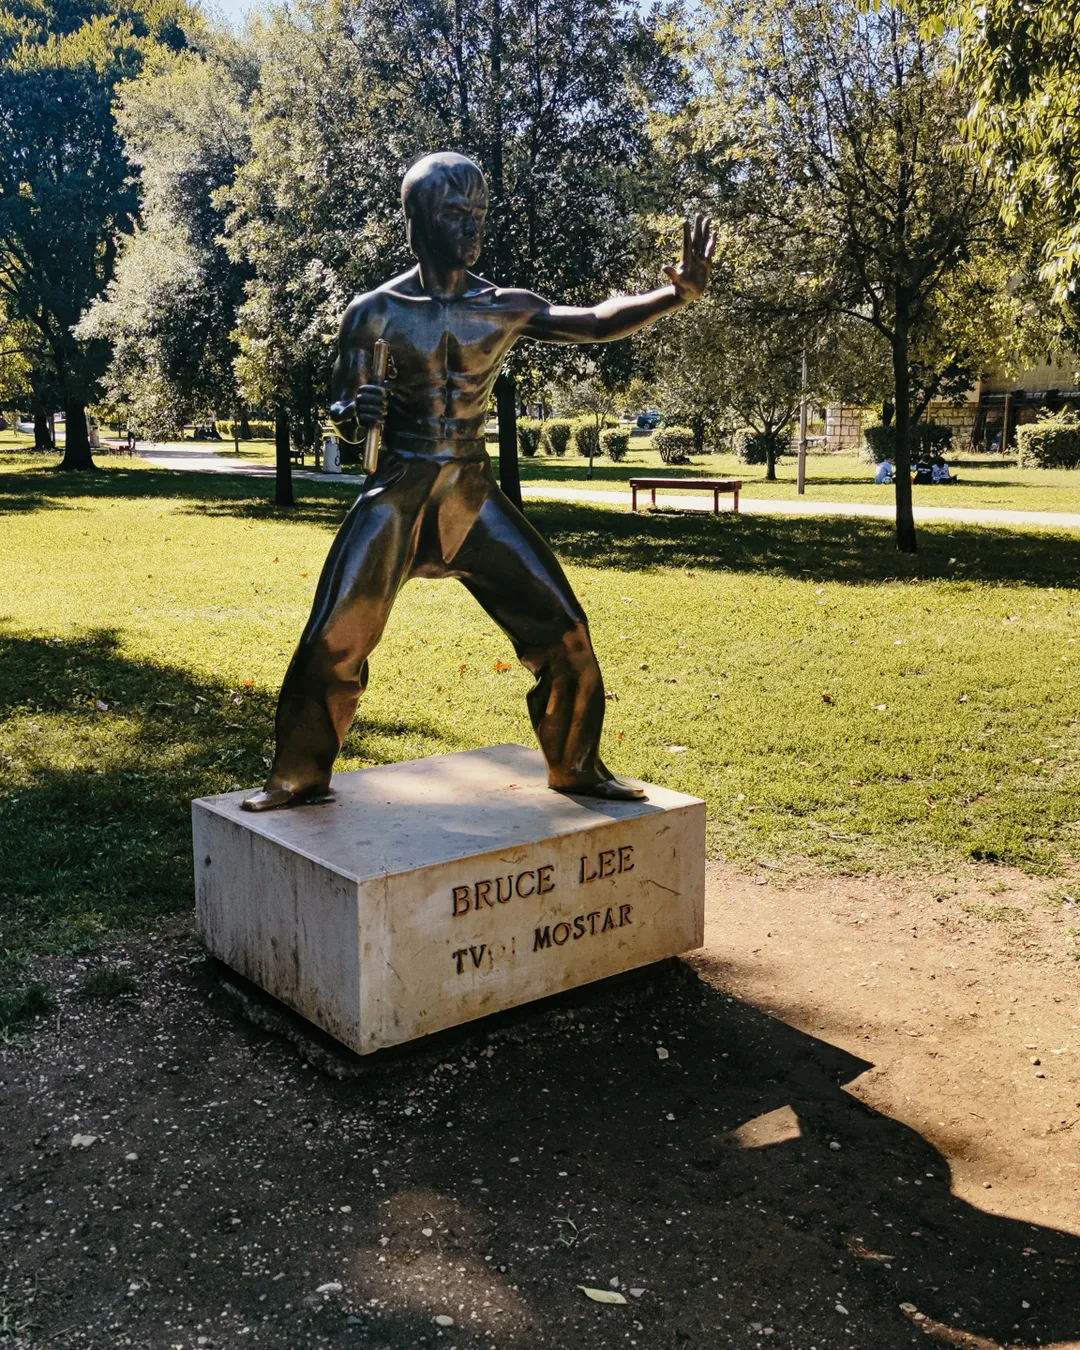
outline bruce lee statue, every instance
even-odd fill
[[[276,713],[276,754],[265,786],[242,803],[250,811],[268,810],[328,796],[333,765],[368,680],[369,658],[379,641],[398,590],[409,577],[457,577],[511,640],[519,660],[536,677],[526,702],[554,790],[608,799],[637,799],[643,792],[609,773],[598,753],[606,699],[587,619],[551,549],[495,483],[483,435],[493,386],[511,347],[521,336],[555,344],[619,340],[703,295],[716,241],[709,220],[685,222],[681,263],[663,268],[671,283],[646,294],[608,300],[588,309],[556,305],[525,289],[504,289],[471,271],[481,255],[488,187],[479,166],[457,153],[436,153],[423,158],[405,174],[401,191],[408,243],[417,265],[349,304],[342,321],[332,381],[330,417],[344,439],[359,443],[374,426],[382,429],[382,455],[336,535],[319,580],[311,614],[283,682]],[[373,349],[380,338],[388,347],[393,369],[388,386],[373,379]]]

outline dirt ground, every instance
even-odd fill
[[[930,1342],[979,1350],[1006,1345],[1080,1347],[1080,1026],[1078,890],[985,868],[940,881],[817,880],[786,886],[717,867],[710,872],[705,949],[693,957],[466,1028],[364,1069],[310,1040],[304,1050],[244,1019],[192,937],[173,934],[39,967],[59,1006],[0,1057],[0,1344],[85,1350],[259,1346],[543,1350],[710,1347],[879,1350]],[[138,975],[138,990],[107,1001],[81,996],[86,978],[101,966]],[[618,1307],[591,1302],[580,1286],[621,1291]]]

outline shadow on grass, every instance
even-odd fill
[[[892,526],[886,521],[846,517],[775,517],[696,513],[657,515],[601,510],[586,504],[531,499],[527,505],[529,518],[546,537],[561,560],[590,566],[642,571],[671,568],[781,574],[804,579],[844,581],[859,584],[911,578],[1074,587],[1080,584],[1080,533],[1028,531],[937,523],[919,528],[919,553],[907,556],[896,551]]]
[[[124,467],[107,467],[95,473],[61,473],[55,470],[36,469],[18,474],[0,472],[0,513],[70,509],[71,500],[168,499],[204,504],[194,507],[215,515],[233,514],[243,518],[276,518],[335,526],[357,493],[357,485],[305,480],[296,482],[297,505],[292,508],[278,507],[273,503],[274,478]]]
[[[190,799],[259,784],[265,776],[264,755],[271,754],[275,695],[195,678],[188,671],[169,665],[134,661],[122,654],[115,632],[99,631],[75,640],[43,639],[0,632],[0,855],[2,947],[10,957],[21,951],[66,948],[114,929],[136,929],[192,904]],[[446,743],[454,734],[421,718],[389,722],[364,717],[363,708],[349,739],[350,753],[367,756],[366,737],[377,735],[397,743],[419,735]]]
[[[797,577],[863,583],[910,578],[1073,587],[1080,583],[1080,533],[938,523],[918,526],[920,551],[914,556],[897,553],[890,521],[849,517],[797,517],[696,513],[632,513],[585,503],[530,498],[526,503],[527,516],[548,539],[561,561],[640,572],[672,567],[706,570],[772,573]],[[46,473],[0,475],[0,512],[66,508],[70,498],[176,499],[192,515],[303,522],[334,532],[357,493],[357,486],[303,480],[297,484],[297,506],[282,509],[272,503],[272,480],[197,473],[120,468],[89,475]]]

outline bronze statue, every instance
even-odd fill
[[[357,443],[374,427],[383,427],[382,454],[337,534],[320,577],[312,611],[281,688],[276,717],[276,756],[264,788],[242,803],[249,810],[268,810],[327,795],[333,765],[368,679],[368,660],[382,634],[397,591],[409,577],[458,577],[511,640],[519,659],[537,678],[526,699],[553,790],[610,799],[640,798],[643,791],[612,776],[598,755],[606,698],[585,615],[550,547],[497,487],[485,447],[484,430],[493,384],[518,337],[563,343],[618,340],[702,295],[708,282],[716,236],[701,215],[685,222],[681,263],[664,268],[671,284],[644,295],[607,300],[591,309],[554,305],[530,291],[501,288],[469,270],[480,257],[487,203],[487,184],[478,166],[458,153],[429,154],[408,171],[401,186],[407,236],[418,265],[350,303],[343,318],[332,382],[331,418],[345,440]],[[388,345],[393,374],[388,386],[371,381],[372,351],[380,338]]]

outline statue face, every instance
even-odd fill
[[[445,261],[459,266],[470,267],[476,263],[481,253],[484,227],[487,210],[487,194],[483,183],[478,183],[464,191],[450,184],[432,213],[423,223],[424,241],[433,253]]]

